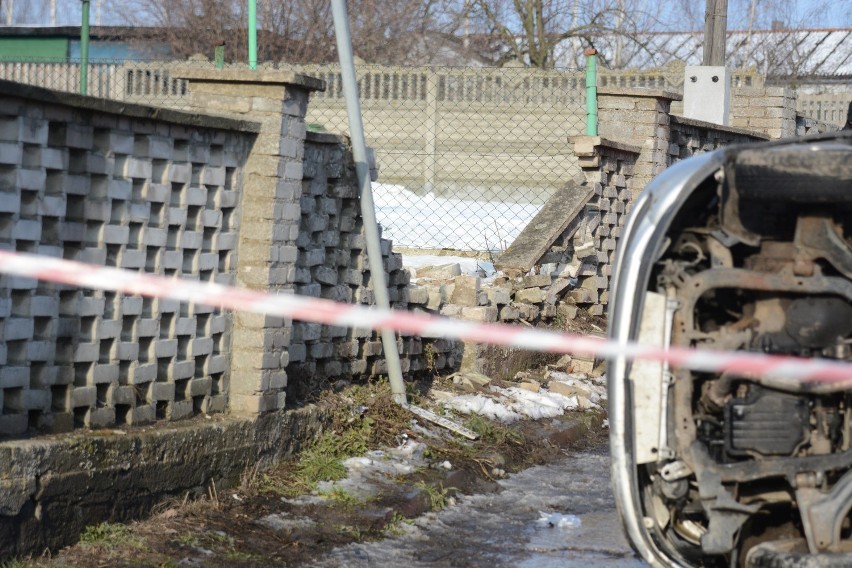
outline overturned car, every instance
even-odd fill
[[[634,205],[621,238],[610,297],[609,336],[616,340],[717,350],[744,350],[841,360],[852,358],[852,132],[728,148],[676,163],[648,185]],[[852,566],[852,393],[840,384],[782,383],[752,377],[695,372],[658,363],[614,359],[608,362],[613,488],[628,537],[639,554],[655,566]]]

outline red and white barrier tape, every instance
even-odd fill
[[[502,324],[487,324],[404,311],[379,309],[290,294],[270,294],[216,284],[156,276],[137,272],[9,251],[0,251],[0,272],[8,274],[88,288],[197,303],[229,309],[344,327],[387,329],[427,337],[440,337],[547,352],[588,355],[603,358],[622,357],[666,362],[673,366],[700,371],[720,373],[728,372],[743,376],[758,376],[824,383],[848,382],[852,389],[852,364],[821,359],[805,359],[748,352],[726,352],[672,347],[665,349],[633,343],[619,343],[598,338]]]

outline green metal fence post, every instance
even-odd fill
[[[587,125],[586,134],[589,136],[597,136],[597,125],[598,117],[596,80],[597,82],[597,70],[596,59],[597,51],[593,48],[588,48],[583,51],[586,58],[586,96],[587,118]]]
[[[82,14],[81,37],[80,72],[80,94],[87,95],[88,79],[89,47],[89,26],[90,0],[82,0]]]
[[[214,54],[215,68],[220,69],[224,68],[224,64],[225,42],[221,41],[215,45],[214,50]]]
[[[249,68],[253,70],[257,68],[257,29],[256,6],[256,0],[249,0],[248,5],[248,58]]]

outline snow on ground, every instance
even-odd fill
[[[506,248],[541,209],[541,205],[514,203],[475,201],[436,196],[432,194],[419,195],[407,190],[404,186],[376,183],[372,188],[377,217],[383,229],[383,237],[390,239],[397,245],[409,247],[434,248],[445,248],[461,250],[501,250]]]
[[[443,402],[444,406],[466,414],[475,413],[506,424],[512,423],[524,418],[538,419],[545,418],[550,418],[562,415],[564,411],[577,409],[579,404],[576,396],[567,397],[560,394],[543,390],[537,393],[516,387],[504,388],[492,386],[489,394],[470,394],[457,396]]]
[[[403,254],[403,265],[407,268],[412,268],[416,271],[418,268],[426,266],[437,266],[451,264],[459,264],[462,275],[477,275],[483,277],[493,276],[495,273],[495,266],[490,262],[475,258],[456,256],[451,256],[424,254]]]

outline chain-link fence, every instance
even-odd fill
[[[367,143],[376,150],[380,169],[379,182],[374,187],[377,215],[387,237],[398,245],[417,248],[497,251],[506,248],[556,189],[579,173],[568,138],[585,131],[585,95],[583,74],[575,70],[540,71],[524,68],[385,67],[364,65],[357,68]],[[206,60],[174,61],[97,61],[89,64],[86,91],[92,96],[180,108],[190,94],[188,81],[178,78],[180,66],[214,66]],[[326,80],[326,91],[312,95],[307,118],[310,129],[338,132],[349,131],[338,66],[281,66]],[[80,65],[33,61],[0,62],[0,78],[71,92],[80,92]]]
[[[583,77],[580,72],[558,71],[543,72],[524,68],[472,68],[360,66],[358,72],[363,117],[368,144],[377,150],[381,182],[374,187],[378,216],[387,237],[402,246],[485,251],[505,249],[557,188],[580,172],[567,137],[582,134],[585,129],[585,98]],[[327,91],[313,95],[307,116],[313,127],[336,131],[348,129],[338,66],[304,66],[300,71],[326,80]]]

